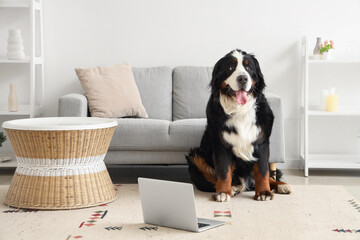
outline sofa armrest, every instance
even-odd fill
[[[59,102],[58,115],[60,117],[87,117],[88,115],[88,103],[87,99],[84,94],[73,93],[72,94],[68,94],[63,96],[59,98]]]
[[[282,101],[281,97],[272,93],[267,92],[265,95],[268,101],[269,105],[273,112],[274,116],[274,121],[272,131],[270,138],[270,155],[269,162],[272,163],[276,162],[277,163],[281,163],[285,162],[285,147],[284,126],[284,122],[282,108]]]

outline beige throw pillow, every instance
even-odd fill
[[[92,117],[114,118],[135,116],[145,118],[149,118],[142,103],[138,89],[135,82],[130,64],[118,64],[118,65],[102,67],[82,68],[76,68],[75,70],[78,77],[84,90],[89,103],[90,112]]]

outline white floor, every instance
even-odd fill
[[[297,170],[282,170],[284,174],[283,179],[290,184],[297,185],[306,185],[310,184],[315,185],[342,185],[360,201],[360,171],[338,170],[326,171],[328,170],[317,170],[310,171],[310,176],[305,179],[303,171]],[[178,181],[183,181],[188,182],[189,178],[185,167],[181,166],[169,167],[165,166],[151,167],[144,166],[136,167],[113,167],[109,168],[110,175],[114,183],[136,183],[139,176],[173,180]],[[9,185],[11,181],[14,169],[0,169],[0,185]]]
[[[324,170],[314,170],[309,172],[309,177],[304,177],[304,172],[299,170],[282,170],[284,173],[284,178],[288,183],[298,185],[339,185],[343,186],[358,199],[360,199],[360,170],[348,171],[350,170],[330,170],[332,171]]]

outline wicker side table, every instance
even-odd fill
[[[5,130],[16,156],[18,164],[5,200],[5,204],[14,207],[36,209],[70,209],[94,206],[113,201],[116,197],[115,190],[103,160],[106,154],[117,124],[117,120],[94,118],[72,118],[39,118],[15,120],[4,122],[2,126]]]

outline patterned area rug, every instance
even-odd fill
[[[198,217],[217,219],[227,221],[226,225],[200,233],[193,233],[164,227],[148,225],[143,223],[140,199],[137,184],[128,185],[114,185],[118,192],[118,197],[114,202],[100,206],[76,210],[54,211],[35,211],[10,208],[1,203],[0,208],[0,240],[21,239],[29,240],[52,239],[68,240],[79,239],[169,239],[173,240],[198,239],[299,239],[360,239],[360,201],[356,199],[341,186],[292,186],[295,194],[287,195],[276,194],[274,200],[265,202],[256,201],[252,199],[254,192],[242,193],[225,203],[218,203],[210,200],[210,193],[195,192],[196,206]],[[3,202],[8,186],[0,186],[0,201]]]

